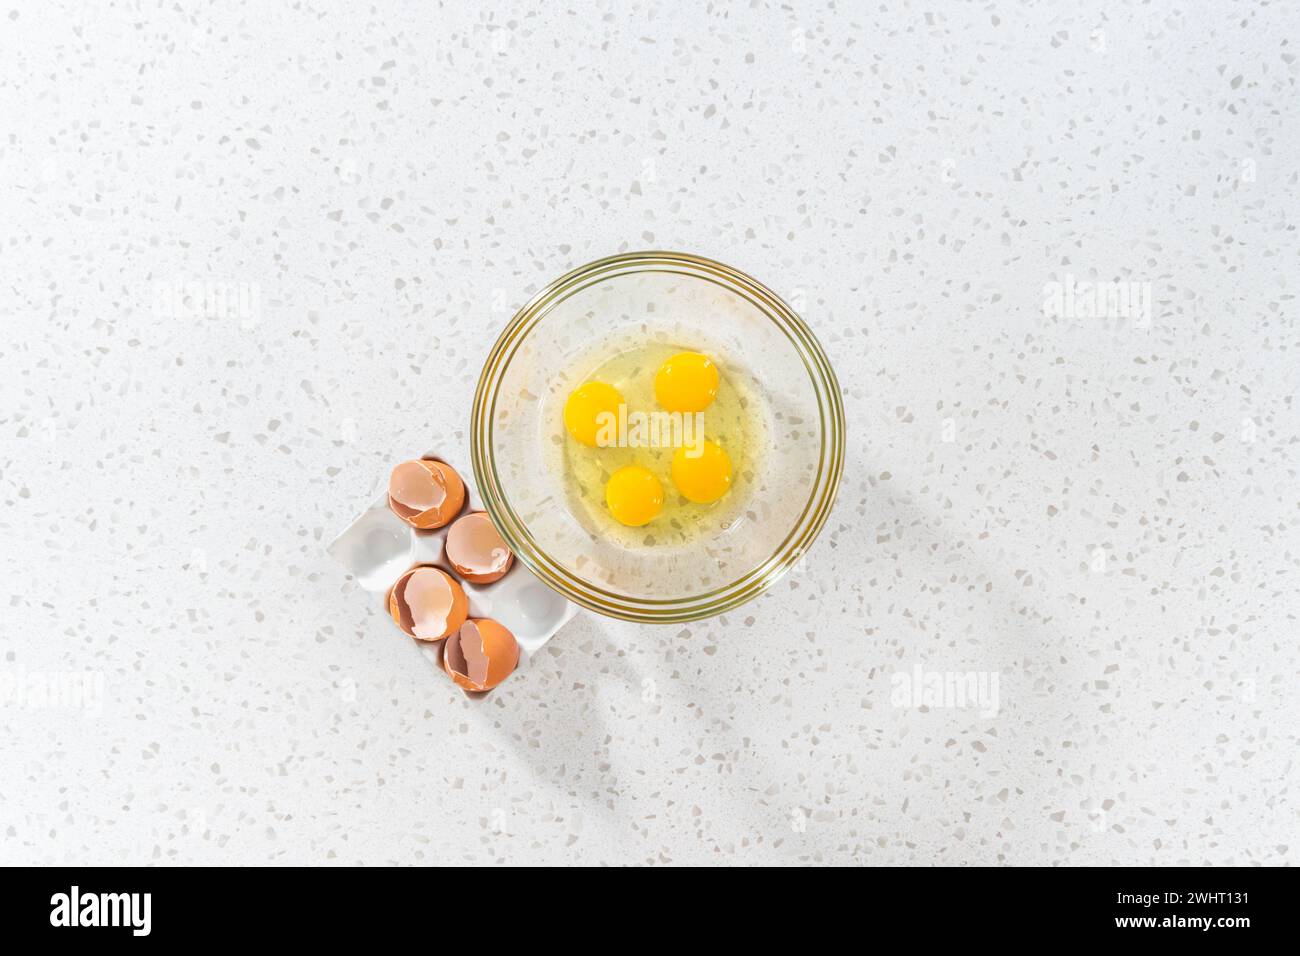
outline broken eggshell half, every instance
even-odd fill
[[[389,507],[395,514],[412,527],[423,530],[431,530],[447,525],[460,511],[465,501],[465,487],[460,475],[449,465],[432,459],[418,459],[404,462],[395,467],[390,475],[388,490]]]
[[[466,580],[477,584],[488,584],[500,580],[511,568],[514,556],[486,512],[479,511],[466,514],[454,522],[448,530],[445,546],[446,558],[459,575]]]
[[[447,573],[438,568],[429,566],[417,566],[404,573],[389,592],[388,609],[394,621],[403,632],[418,640],[431,642],[440,640],[459,629],[466,621],[468,614],[468,599],[460,584]]]
[[[467,691],[480,692],[491,690],[508,677],[516,668],[519,658],[519,645],[511,632],[495,620],[482,618],[466,620],[457,631],[449,636],[444,646],[443,665],[446,672],[458,686]]]

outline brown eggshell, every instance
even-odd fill
[[[475,692],[487,691],[497,686],[513,672],[519,661],[519,646],[512,633],[494,619],[468,619],[456,632],[450,635],[444,647],[443,660],[444,669],[454,682],[464,690]]]
[[[445,553],[448,561],[462,578],[473,583],[484,584],[492,583],[503,577],[512,567],[514,556],[486,512],[472,512],[456,520],[448,530],[445,545]]]
[[[395,623],[403,632],[420,641],[432,642],[443,639],[460,628],[466,621],[468,614],[467,596],[458,582],[439,568],[423,565],[410,569],[395,583],[388,596],[388,610]]]
[[[390,476],[388,495],[390,509],[405,522],[418,529],[429,530],[443,527],[460,512],[465,500],[465,488],[463,480],[453,468],[445,463],[428,459],[419,459],[402,463],[394,468]]]

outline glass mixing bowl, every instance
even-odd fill
[[[638,252],[612,256],[581,267],[547,285],[515,315],[489,352],[472,404],[471,459],[484,506],[516,556],[547,584],[579,605],[613,617],[648,623],[677,623],[714,616],[752,599],[776,582],[807,550],[830,514],[843,468],[846,426],[838,383],[825,354],[806,324],[774,293],[741,271],[696,255],[670,252]],[[681,547],[628,547],[600,534],[571,510],[563,470],[555,466],[556,449],[568,439],[561,419],[564,401],[595,365],[598,348],[611,342],[667,344],[712,355],[724,377],[760,396],[766,441],[732,485],[740,509]]]

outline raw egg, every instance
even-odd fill
[[[486,512],[471,512],[456,520],[448,529],[445,546],[447,560],[461,577],[472,582],[482,584],[492,583],[503,577],[513,564],[513,554],[493,524]]]
[[[389,612],[397,626],[408,635],[423,641],[436,641],[446,637],[464,624],[468,615],[468,603],[466,595],[458,582],[441,569],[430,566],[416,566],[402,575],[389,593],[388,606]]]
[[[588,382],[572,392],[565,404],[563,415],[565,427],[574,439],[586,446],[597,447],[597,440],[606,415],[617,417],[619,407],[625,402],[621,393],[611,385],[601,382]]]
[[[730,488],[732,477],[732,467],[729,455],[713,441],[704,440],[700,454],[693,458],[686,447],[677,448],[673,456],[671,466],[671,476],[676,487],[683,496],[694,503],[706,504],[718,501]]]
[[[412,527],[425,530],[439,528],[451,521],[462,508],[465,497],[465,487],[462,479],[452,467],[442,462],[425,459],[402,462],[391,472],[388,491],[390,509]]]
[[[708,356],[697,352],[682,352],[671,357],[662,364],[656,374],[654,384],[655,397],[661,406],[671,412],[701,412],[712,403],[718,391],[720,377],[717,367]]]
[[[660,513],[663,503],[663,489],[658,479],[649,469],[639,466],[626,466],[614,472],[606,486],[606,503],[612,516],[623,525],[634,527],[644,526]]]
[[[444,646],[443,661],[444,670],[458,686],[468,691],[481,692],[493,689],[514,671],[519,661],[519,646],[513,634],[496,620],[484,618],[466,620],[448,639]]]

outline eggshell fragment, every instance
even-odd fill
[[[466,621],[468,614],[468,599],[459,583],[443,570],[429,566],[419,566],[408,571],[398,580],[389,593],[388,606],[389,612],[397,626],[408,635],[422,641],[437,641],[458,630]]]
[[[388,497],[390,509],[412,527],[424,530],[440,528],[448,523],[460,512],[465,500],[465,483],[452,467],[442,462],[424,459],[400,463],[390,474]]]
[[[445,546],[446,558],[461,577],[474,583],[485,584],[496,582],[507,573],[512,565],[514,556],[486,512],[473,512],[459,518],[448,530]]]
[[[456,632],[449,636],[444,646],[443,665],[446,672],[458,686],[469,691],[480,692],[490,690],[507,678],[517,666],[519,657],[519,646],[512,633],[494,619],[468,619]]]

